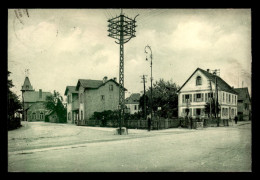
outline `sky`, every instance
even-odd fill
[[[143,91],[142,75],[147,75],[146,89],[150,87],[151,64],[150,54],[152,54],[152,64],[153,82],[163,79],[175,83],[181,87],[194,71],[198,68],[214,70],[219,69],[221,78],[235,88],[248,87],[251,95],[251,65],[252,61],[251,46],[251,9],[122,9],[123,14],[133,19],[136,15],[136,36],[124,45],[124,84],[127,90],[126,97],[133,93],[139,93]],[[45,92],[57,91],[64,96],[66,86],[76,86],[78,79],[85,79],[102,80],[104,76],[119,79],[119,45],[115,43],[115,39],[108,37],[108,20],[121,14],[121,9],[8,9],[8,69],[11,73],[10,78],[15,86],[11,89],[21,98],[21,87],[27,74],[33,87],[37,92],[40,88]],[[144,49],[147,45],[151,47],[151,51]],[[28,74],[24,71],[29,68]]]

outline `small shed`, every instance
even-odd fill
[[[45,116],[46,118],[46,120],[44,121],[54,123],[59,123],[59,119],[57,114],[56,111],[51,111],[47,112]]]

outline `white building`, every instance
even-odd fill
[[[209,70],[206,71],[202,69],[197,68],[194,72],[188,79],[181,87],[178,91],[178,117],[185,117],[185,109],[188,108],[190,113],[188,115],[194,118],[198,116],[200,117],[207,116],[205,113],[205,107],[206,103],[210,101],[211,97],[216,98],[216,85],[215,81],[217,80],[218,100],[220,107],[219,117],[222,119],[226,119],[233,118],[237,115],[237,92],[222,79],[218,76],[209,72]]]
[[[134,114],[139,112],[140,111],[139,102],[140,98],[140,94],[138,93],[134,93],[132,94],[127,98],[125,100],[125,104],[130,111],[130,114]]]

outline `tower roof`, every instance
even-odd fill
[[[28,77],[25,77],[24,83],[22,87],[21,91],[34,91]]]

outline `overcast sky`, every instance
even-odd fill
[[[150,87],[150,62],[146,61],[145,45],[149,45],[152,49],[153,61],[153,77],[155,82],[161,78],[172,81],[181,86],[198,67],[205,69],[220,69],[220,75],[230,86],[239,87],[248,87],[251,92],[251,9],[246,9],[123,9],[123,13],[132,19],[138,14],[137,19],[136,36],[124,45],[124,55],[125,69],[124,84],[128,90],[126,97],[131,93],[139,93],[144,90],[140,75],[148,75],[148,83],[145,87]],[[107,36],[108,24],[107,20],[120,14],[121,9],[35,9],[21,10],[9,9],[8,14],[8,70],[12,73],[10,78],[15,86],[12,90],[20,96],[20,90],[25,78],[25,69],[29,69],[29,79],[34,89],[53,92],[54,89],[64,95],[66,86],[76,86],[78,79],[87,79],[102,80],[105,75],[109,78],[119,77],[119,45],[115,43],[115,40]]]

